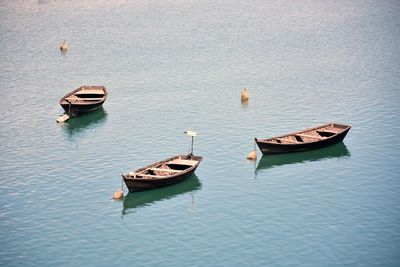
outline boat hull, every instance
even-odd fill
[[[124,181],[130,193],[131,192],[140,191],[145,190],[154,189],[171,185],[178,183],[183,181],[189,177],[194,173],[195,169],[194,170],[189,172],[182,175],[178,175],[170,178],[158,179],[151,180],[149,179],[145,181],[144,180],[124,179]]]
[[[264,155],[273,154],[288,153],[299,152],[317,149],[333,145],[343,141],[343,140],[351,128],[349,127],[341,132],[323,140],[312,142],[307,142],[294,144],[272,143],[261,141],[256,138],[254,138],[259,148]]]
[[[93,104],[60,104],[63,109],[64,109],[65,113],[71,115],[69,116],[74,116],[74,117],[83,115],[96,110],[102,107],[102,106],[105,101],[104,99],[103,101]]]
[[[197,156],[192,157],[199,162],[193,166],[178,174],[166,176],[161,178],[134,178],[130,177],[126,174],[122,174],[123,179],[129,191],[130,192],[134,192],[153,189],[172,185],[183,181],[193,175],[203,157]],[[151,167],[151,165],[147,167]]]

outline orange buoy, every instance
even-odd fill
[[[251,160],[255,160],[257,157],[257,155],[256,150],[251,151],[247,156],[247,159]]]
[[[241,101],[245,101],[249,100],[249,93],[246,87],[241,93]]]
[[[60,44],[60,51],[64,52],[68,50],[68,44],[66,40],[62,40],[64,41]]]
[[[118,200],[124,199],[123,198],[124,193],[123,190],[119,189],[121,190],[117,190],[114,194],[113,199]]]

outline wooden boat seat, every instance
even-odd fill
[[[76,94],[78,95],[79,94],[104,94],[104,90],[103,89],[89,88],[83,88],[82,90],[77,92]]]
[[[168,169],[158,168],[152,168],[149,170],[155,171],[159,171],[172,172],[179,173],[183,171],[183,170]]]
[[[286,143],[297,144],[302,142],[300,142],[288,139],[277,138],[277,140],[282,141],[280,142],[284,144]]]
[[[300,134],[294,134],[301,137],[303,137],[312,138],[320,140],[326,139],[326,137],[324,137],[312,135],[303,134],[299,133]]]
[[[327,132],[336,134],[342,132],[343,130],[344,129],[339,129],[332,127],[328,127],[320,129],[319,129],[316,131]]]
[[[184,165],[193,166],[197,164],[197,161],[189,160],[179,159],[175,159],[169,162],[167,162],[167,164],[171,164]]]
[[[164,178],[169,176],[156,175],[144,174],[143,174],[140,173],[136,174],[135,178]]]
[[[318,130],[318,132],[325,133],[333,134],[337,134],[341,132],[342,131],[337,131],[329,129],[330,130],[324,129],[320,129],[322,130]]]
[[[99,101],[103,99],[102,97],[100,98],[83,98],[75,96],[76,97],[70,97],[66,98],[66,100],[73,101],[81,100],[86,101]]]
[[[103,97],[99,97],[97,98],[79,98],[82,100],[99,101],[103,99]]]

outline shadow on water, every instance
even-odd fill
[[[67,122],[63,123],[63,129],[71,136],[86,129],[91,127],[100,125],[104,123],[106,121],[107,115],[106,111],[102,108],[82,116],[70,118]]]
[[[350,157],[350,153],[343,142],[324,148],[305,152],[290,153],[284,154],[268,155],[264,155],[260,160],[257,165],[255,172],[256,175],[262,170],[288,164],[292,164],[323,160],[333,158]]]
[[[135,212],[137,208],[145,207],[157,202],[169,199],[182,194],[190,192],[194,192],[201,189],[201,184],[197,176],[195,174],[180,183],[173,185],[157,189],[129,193],[124,197],[122,215],[126,215]]]

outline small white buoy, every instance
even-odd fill
[[[257,157],[257,155],[256,150],[251,151],[247,156],[247,159],[251,160],[255,160]]]
[[[57,118],[56,122],[57,120],[57,123],[62,123],[66,121],[70,118],[69,115],[65,114],[61,115]]]
[[[244,101],[248,101],[249,99],[249,93],[246,87],[241,93],[241,100]]]
[[[118,200],[119,200],[123,199],[124,193],[122,189],[117,190],[114,194],[113,199]]]
[[[63,51],[67,51],[68,49],[68,42],[67,44],[66,40],[63,40],[63,41],[60,46],[60,50]]]

